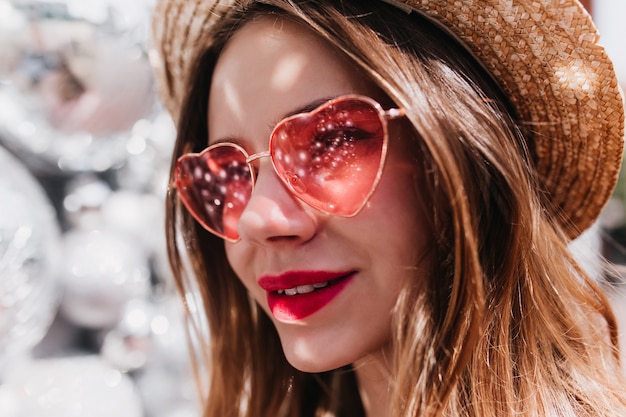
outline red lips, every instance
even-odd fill
[[[300,320],[320,310],[338,296],[355,275],[354,271],[340,272],[316,271],[293,271],[277,276],[265,276],[259,279],[259,284],[266,292],[269,307],[276,319],[287,321]]]

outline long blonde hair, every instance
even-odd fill
[[[557,208],[553,207],[533,169],[532,128],[516,118],[496,84],[473,58],[441,30],[416,14],[409,15],[381,2],[376,12],[359,2],[265,0],[261,2],[242,1],[206,35],[211,46],[198,57],[181,114],[174,160],[183,153],[200,150],[207,145],[206,116],[211,74],[224,44],[237,29],[259,14],[282,16],[309,28],[345,54],[398,105],[404,107],[414,131],[416,166],[426,179],[422,193],[433,202],[430,217],[435,232],[433,249],[435,265],[426,289],[416,284],[403,289],[393,313],[394,323],[390,336],[394,347],[391,416],[537,416],[626,415],[626,407],[620,370],[616,323],[604,294],[571,257]],[[180,206],[174,189],[167,201],[169,254],[179,291],[184,295],[193,287],[200,293],[210,333],[195,359],[204,364],[210,378],[203,390],[206,417],[249,416],[281,416],[296,417],[364,415],[352,367],[311,375],[294,369],[285,360],[277,333],[268,317],[249,297],[227,262],[222,241],[202,229]]]

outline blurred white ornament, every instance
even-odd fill
[[[153,314],[150,320],[150,326],[152,338],[151,352],[145,365],[137,374],[136,381],[140,393],[144,401],[146,414],[151,417],[195,416],[201,415],[200,404],[191,365],[188,338],[186,334],[182,303],[176,294],[170,294],[154,303]],[[198,373],[204,372],[199,368]]]
[[[101,355],[108,364],[121,371],[133,371],[139,392],[143,399],[144,407],[147,417],[196,416],[201,414],[196,388],[190,362],[190,354],[185,333],[181,303],[174,294],[169,294],[160,300],[150,301],[145,299],[133,300],[127,303],[123,316],[117,326],[106,334],[101,350]]]
[[[171,271],[167,256],[165,233],[165,203],[163,197],[153,193],[143,193],[127,190],[120,190],[112,193],[101,208],[101,216],[103,227],[121,234],[126,234],[144,248],[149,256],[155,277],[155,284],[166,286],[172,286]]]
[[[164,246],[165,233],[164,214],[164,200],[154,195],[124,190],[120,190],[112,193],[104,203],[101,210],[103,224],[107,229],[120,234],[126,234],[151,253]]]
[[[61,305],[61,310],[66,318],[77,325],[89,328],[111,328],[121,319],[125,305],[131,299],[146,297],[150,290],[150,270],[146,254],[142,247],[128,237],[108,231],[100,230],[87,231],[73,230],[64,235],[65,260],[61,278],[64,285],[64,295]]]
[[[142,119],[136,122],[132,129],[130,138],[127,144],[128,157],[123,165],[114,171],[115,182],[122,188],[134,190],[140,192],[150,192],[164,197],[167,186],[167,180],[173,148],[175,141],[175,127],[169,114],[162,109],[156,113],[152,119]]]
[[[176,294],[169,294],[156,301],[145,299],[130,300],[126,305],[121,319],[113,330],[107,333],[102,348],[102,354],[112,366],[125,371],[139,368],[144,366],[165,368],[170,375],[170,383],[174,386],[180,386],[179,382],[175,381],[175,375],[182,380],[190,380],[189,348],[185,331],[181,302]]]
[[[137,374],[136,383],[139,391],[143,399],[144,408],[148,417],[196,417],[202,415],[201,407],[192,375],[188,375],[186,380],[182,380],[177,378],[173,378],[166,368],[160,367],[149,367]]]
[[[153,178],[152,190],[154,194],[165,199],[168,190],[169,182],[169,173],[176,136],[176,127],[171,117],[168,112],[163,109],[155,115],[152,125],[152,130],[150,136],[150,141],[156,150],[159,157],[155,165],[155,174]]]
[[[0,137],[6,145],[21,155],[35,168],[57,172],[104,171],[121,164],[128,155],[127,146],[129,131],[136,121],[153,113],[156,101],[152,75],[146,52],[152,1],[76,0],[0,0],[0,23],[11,20],[12,24],[0,25]]]
[[[0,193],[2,200],[0,207],[0,367],[13,356],[25,353],[41,340],[49,327],[57,311],[59,299],[58,270],[60,255],[60,233],[55,211],[40,185],[24,166],[4,149],[0,147]]]
[[[64,216],[66,222],[70,227],[85,230],[90,230],[98,228],[102,223],[101,209],[103,205],[108,199],[112,192],[110,185],[93,174],[79,174],[71,179],[67,184],[65,188],[65,196],[62,203]]]
[[[180,376],[187,375],[190,371],[189,359],[190,355],[188,340],[186,333],[185,326],[186,326],[184,308],[178,294],[174,293],[164,297],[154,305],[155,314],[152,318],[151,323],[151,328],[155,339],[154,358],[154,363],[160,366],[164,366],[172,372],[176,373]]]
[[[153,350],[153,335],[151,327],[151,322],[154,316],[154,309],[151,303],[144,299],[130,300],[125,306],[121,320],[114,329],[110,330],[106,335],[101,350],[101,355],[110,365],[119,370],[124,371],[136,370],[144,366],[148,360]]]
[[[143,417],[143,411],[140,398],[133,382],[128,376],[106,365],[98,356],[81,356],[30,361],[17,363],[9,371],[3,385],[0,388],[0,408],[3,417],[110,417]]]

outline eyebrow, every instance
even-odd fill
[[[329,101],[341,96],[342,95],[332,96],[320,98],[313,101],[305,104],[287,113],[282,115],[278,120],[273,120],[269,125],[270,130],[273,130],[281,121],[285,119],[299,114],[311,112]]]
[[[241,140],[236,137],[232,136],[227,136],[221,138],[214,141],[208,141],[208,146],[211,146],[216,144],[225,143],[230,143],[238,145],[242,147],[244,147],[244,145]]]
[[[305,113],[310,112],[314,110],[325,103],[336,98],[341,96],[333,96],[331,97],[327,97],[318,99],[304,105],[294,110],[289,112],[282,117],[276,124],[277,124],[284,119],[301,113]]]
[[[270,130],[274,129],[276,125],[286,118],[299,114],[311,112],[325,103],[338,97],[340,97],[340,95],[336,96],[330,96],[317,99],[303,105],[279,117],[279,119],[272,122],[269,125]],[[221,143],[233,143],[238,145],[244,147],[242,140],[236,137],[232,136],[226,136],[214,141],[215,142],[210,142],[210,145]]]

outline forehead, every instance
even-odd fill
[[[209,100],[209,115],[210,137],[220,133],[214,130],[228,120],[230,128],[251,123],[250,117],[276,122],[285,114],[319,99],[350,93],[366,94],[373,89],[353,63],[327,42],[308,29],[287,19],[273,16],[263,16],[245,24],[229,41],[219,58],[213,75]]]

